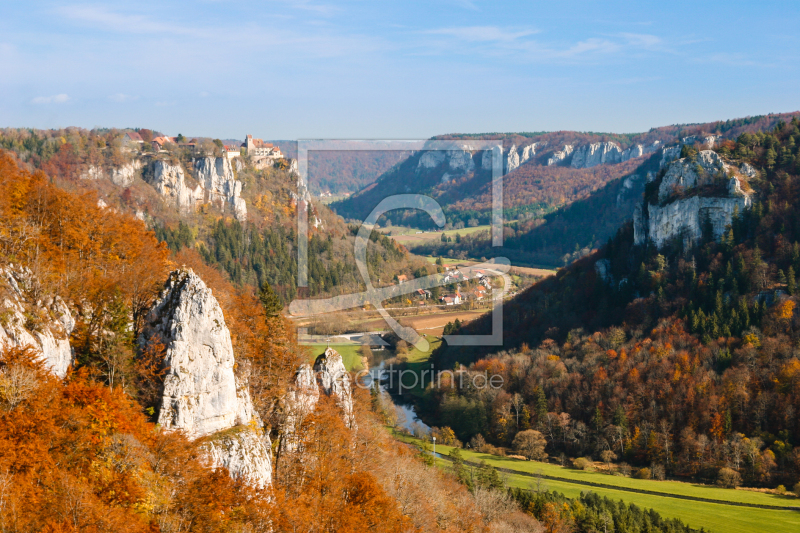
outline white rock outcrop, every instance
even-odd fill
[[[622,158],[622,150],[618,144],[614,142],[598,142],[578,147],[574,152],[571,162],[571,167],[576,169],[589,168],[602,164],[608,164],[619,163]]]
[[[313,369],[309,364],[303,364],[296,373],[294,386],[283,399],[284,420],[281,429],[281,453],[294,452],[298,450],[300,446],[297,430],[308,415],[313,412],[319,399],[320,392]]]
[[[137,159],[118,168],[112,168],[109,177],[113,184],[123,188],[131,187],[135,179],[139,174],[143,166],[141,160]]]
[[[661,141],[657,140],[648,145],[639,144],[635,144],[624,150],[621,157],[621,161],[623,162],[649,154],[656,152],[661,145]]]
[[[345,366],[341,355],[329,346],[324,353],[316,358],[313,369],[317,383],[325,394],[329,396],[333,395],[336,399],[337,404],[342,409],[345,422],[351,428],[355,427],[354,413],[353,408],[352,385],[350,375]]]
[[[240,479],[257,488],[262,489],[271,484],[272,470],[272,462],[268,437],[262,436],[260,428],[252,427],[237,427],[215,434],[203,441],[202,447],[206,452],[208,461],[213,468],[225,467],[233,479]]]
[[[698,241],[702,236],[702,230],[705,219],[709,221],[715,239],[721,239],[726,227],[731,224],[735,211],[741,212],[752,205],[749,195],[736,198],[706,197],[694,196],[672,202],[664,206],[647,205],[647,218],[643,216],[642,208],[638,207],[639,213],[634,215],[634,244],[642,244],[648,240],[660,248],[671,239],[680,238],[687,245]]]
[[[699,152],[695,162],[688,158],[682,158],[670,164],[659,187],[658,197],[659,202],[663,202],[677,189],[687,189],[701,185],[712,179],[720,172],[725,173],[730,167],[724,163],[721,157],[715,152],[711,150],[704,150]]]
[[[433,169],[441,165],[446,162],[449,169],[459,173],[468,173],[475,169],[475,163],[469,146],[464,146],[459,149],[447,150],[432,150],[424,152],[420,158],[417,167],[417,171]]]
[[[190,185],[185,175],[183,168],[179,163],[174,165],[164,160],[154,160],[144,173],[144,179],[164,198],[166,202],[177,207],[182,212],[193,212],[203,201],[204,197],[202,185],[196,184]]]
[[[745,162],[740,167],[739,171],[744,175],[750,178],[757,178],[759,174],[757,170],[751,165]]]
[[[566,144],[563,149],[555,152],[547,159],[546,165],[550,166],[558,164],[565,160],[565,159],[571,155],[574,149],[573,145]]]
[[[704,225],[709,223],[714,239],[720,239],[732,221],[735,213],[742,211],[752,206],[751,196],[745,192],[742,186],[743,175],[737,176],[732,166],[728,165],[716,152],[705,150],[699,153],[696,162],[685,158],[670,163],[659,185],[658,204],[643,203],[637,206],[634,213],[634,244],[644,244],[649,241],[657,247],[661,247],[671,240],[677,238],[681,239],[686,246],[701,239]],[[726,194],[711,197],[698,195],[674,198],[673,193],[680,188],[687,189],[701,185],[707,180],[718,179],[721,173],[727,181]]]
[[[58,297],[49,296],[35,301],[27,295],[28,289],[34,281],[30,272],[26,269],[18,269],[11,266],[0,269],[0,284],[3,294],[0,298],[0,347],[29,347],[38,353],[47,368],[60,378],[65,377],[75,358],[69,342],[69,335],[74,328],[75,323],[66,304]]]
[[[504,160],[504,173],[506,174],[511,172],[523,164],[535,157],[538,148],[544,147],[547,143],[534,142],[532,144],[521,147],[518,149],[516,145],[512,145],[508,151]],[[483,156],[482,165],[484,169],[491,169],[491,151],[485,151]]]
[[[196,177],[204,191],[206,201],[215,204],[223,210],[230,210],[238,221],[245,221],[247,217],[247,212],[245,200],[241,198],[242,182],[235,179],[234,173],[230,160],[226,157],[203,157],[194,160],[194,169]]]
[[[705,136],[692,136],[681,138],[677,145],[668,146],[663,148],[660,163],[660,168],[664,168],[669,163],[679,158],[683,145],[692,145],[699,143],[711,149],[722,137],[719,135],[707,135]]]
[[[244,475],[254,487],[268,484],[271,477],[270,442],[252,405],[246,379],[237,379],[234,370],[234,356],[230,333],[226,325],[222,311],[212,292],[192,270],[181,269],[171,273],[163,291],[148,314],[140,343],[161,342],[165,346],[164,365],[167,369],[158,419],[159,425],[166,430],[181,430],[191,439],[210,436],[227,430],[222,440],[211,437],[204,443],[215,466],[228,466],[233,475]]]
[[[80,175],[80,179],[90,180],[105,179],[109,179],[114,184],[123,188],[131,187],[135,179],[139,174],[143,166],[141,160],[136,159],[117,168],[112,168],[109,172],[105,172],[102,167],[91,165]]]

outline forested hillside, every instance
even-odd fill
[[[442,347],[434,356],[439,369],[453,368],[455,363],[470,365],[462,371],[503,375],[503,390],[431,390],[426,400],[441,424],[451,426],[462,441],[480,434],[495,443],[510,445],[518,431],[533,428],[546,437],[547,454],[599,455],[610,450],[619,461],[650,468],[649,474],[693,477],[733,485],[792,486],[800,480],[800,438],[800,362],[797,351],[800,321],[796,308],[800,262],[800,123],[796,118],[764,132],[746,133],[717,147],[717,153],[733,165],[747,163],[758,169],[745,184],[753,207],[734,213],[733,222],[716,238],[709,223],[701,221],[702,238],[690,242],[678,235],[659,250],[652,243],[635,246],[633,226],[627,223],[602,249],[545,279],[504,305],[504,349]],[[708,177],[705,185],[675,191],[678,199],[712,197],[722,191],[726,176]],[[489,317],[461,327],[464,333],[486,333],[492,324]],[[699,155],[687,145],[678,164],[694,164]],[[667,169],[648,188],[645,198],[653,198]]]
[[[297,293],[297,250],[296,245],[297,207],[299,201],[310,201],[298,187],[296,175],[285,165],[256,166],[245,158],[232,172],[241,187],[241,195],[247,210],[246,222],[238,220],[211,202],[206,202],[191,211],[170,205],[144,177],[157,160],[185,171],[187,182],[193,183],[198,174],[192,162],[205,155],[215,158],[221,154],[219,143],[200,141],[194,146],[173,144],[168,153],[153,154],[148,142],[139,149],[123,143],[124,131],[69,128],[61,130],[39,130],[7,129],[0,131],[0,145],[15,152],[29,167],[47,172],[61,189],[79,193],[95,191],[104,204],[119,211],[137,214],[174,252],[184,247],[196,250],[210,263],[222,269],[234,283],[260,286],[266,282],[271,284],[284,303],[291,301]],[[355,229],[348,226],[322,204],[312,203],[310,208],[309,287],[311,296],[359,290],[363,283],[356,271],[353,250]],[[397,273],[410,273],[426,266],[393,241],[376,235],[369,245],[368,257],[375,283],[388,284]],[[115,171],[126,168],[130,174],[123,183],[91,174],[91,168],[105,176],[113,176]]]
[[[98,206],[96,193],[75,194],[62,191],[42,172],[29,173],[6,153],[0,154],[0,265],[5,285],[10,271],[26,283],[5,288],[2,335],[22,329],[42,333],[55,318],[43,310],[15,323],[14,290],[38,306],[62,300],[74,320],[69,341],[75,352],[74,364],[62,380],[46,370],[34,346],[3,345],[0,356],[0,528],[10,532],[59,531],[187,532],[248,531],[479,531],[489,527],[508,532],[512,522],[518,531],[540,531],[538,522],[508,504],[502,516],[494,512],[496,502],[507,502],[507,497],[499,491],[483,492],[481,501],[452,478],[429,467],[413,451],[392,443],[367,391],[356,390],[353,416],[356,423],[348,428],[335,401],[323,395],[312,412],[292,426],[292,437],[303,454],[299,461],[280,456],[272,484],[262,489],[230,476],[226,468],[209,465],[206,439],[191,440],[180,431],[168,431],[154,424],[166,370],[157,343],[141,343],[142,313],[151,307],[174,265],[192,267],[211,289],[224,314],[222,329],[230,328],[233,349],[258,414],[252,424],[277,438],[287,426],[283,411],[298,365],[309,358],[295,342],[289,325],[247,285],[236,287],[191,249],[169,256],[169,251],[142,222],[129,215]]]

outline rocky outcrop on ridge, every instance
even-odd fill
[[[245,200],[241,197],[242,183],[236,179],[230,162],[227,158],[203,157],[194,160],[193,167],[197,181],[187,176],[181,164],[172,164],[164,160],[155,160],[145,169],[144,178],[168,203],[175,206],[183,213],[195,211],[199,205],[208,202],[225,211],[229,211],[240,221],[246,220],[247,212]]]
[[[338,405],[342,409],[345,421],[348,427],[355,428],[353,405],[352,386],[350,375],[345,366],[341,355],[329,346],[324,353],[316,358],[313,369],[318,385],[326,395],[335,397]]]
[[[270,442],[252,405],[246,379],[237,377],[234,372],[234,356],[230,333],[226,325],[222,311],[212,292],[192,270],[181,269],[171,273],[163,291],[148,314],[140,343],[160,342],[165,346],[164,365],[167,370],[164,380],[162,400],[158,417],[158,424],[167,431],[181,430],[191,439],[211,436],[227,430],[222,439],[208,438],[203,441],[214,466],[227,466],[233,476],[244,476],[253,486],[265,486],[271,478]]]
[[[91,180],[104,179],[108,179],[118,186],[124,188],[130,187],[133,183],[135,179],[139,174],[143,166],[141,160],[136,159],[119,167],[110,169],[107,173],[103,168],[97,166],[91,165],[80,176],[81,179]]]
[[[710,150],[700,151],[695,160],[688,158],[679,159],[669,164],[659,185],[657,203],[641,203],[634,212],[634,244],[643,244],[649,241],[659,248],[674,238],[681,238],[687,245],[702,238],[702,229],[706,221],[710,224],[714,239],[719,239],[733,219],[734,214],[750,207],[753,201],[742,185],[746,179],[744,173],[724,161],[717,153]],[[715,183],[725,183],[725,193],[706,196],[695,194],[683,195],[694,188]]]
[[[535,157],[538,149],[545,147],[548,143],[535,142],[518,149],[516,145],[512,145],[506,154],[504,161],[504,173],[506,174],[511,172],[523,164]],[[482,163],[483,169],[491,169],[491,160],[492,154],[490,150],[484,152]]]
[[[571,155],[574,149],[573,145],[566,144],[562,150],[556,151],[547,159],[546,165],[550,166],[558,164],[565,160],[565,159]]]
[[[708,135],[702,136],[694,135],[686,137],[680,139],[677,144],[663,148],[660,163],[660,168],[664,168],[669,163],[679,158],[683,145],[693,145],[699,143],[709,148],[713,148],[716,143],[721,139],[721,135]]]
[[[417,165],[417,172],[432,169],[446,163],[449,170],[459,173],[468,173],[475,169],[475,163],[473,159],[471,146],[464,145],[448,150],[435,150],[425,151],[421,156]]]
[[[203,157],[194,160],[194,170],[197,178],[206,195],[206,201],[210,202],[219,207],[224,211],[229,210],[233,213],[235,218],[240,221],[245,221],[247,217],[246,201],[240,197],[243,182],[236,180],[230,161],[227,157]]]
[[[203,188],[198,184],[190,184],[185,175],[183,168],[180,164],[172,164],[163,160],[155,160],[145,169],[144,176],[145,181],[152,185],[159,194],[164,198],[166,202],[177,207],[183,213],[193,212],[203,200]]]
[[[314,372],[310,365],[304,364],[297,370],[294,387],[289,391],[283,399],[283,411],[285,415],[281,430],[281,453],[294,452],[299,449],[299,442],[297,431],[306,416],[313,412],[319,399],[320,392]]]
[[[351,378],[339,353],[329,346],[322,355],[317,357],[313,366],[307,364],[301,365],[296,374],[294,386],[283,399],[284,420],[281,430],[281,453],[299,451],[297,429],[302,423],[306,416],[314,411],[321,393],[335,397],[337,405],[341,408],[345,424],[352,429],[356,428],[353,407],[353,394]]]
[[[47,296],[36,300],[28,295],[35,281],[28,269],[16,269],[11,265],[5,268],[0,268],[0,337],[0,347],[22,347],[27,346],[37,352],[47,368],[60,378],[65,377],[75,358],[69,342],[69,335],[74,328],[75,322],[66,304],[59,297]]]

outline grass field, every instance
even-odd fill
[[[577,497],[582,492],[590,490],[604,496],[654,510],[666,517],[679,518],[693,528],[722,533],[748,533],[752,532],[787,533],[800,531],[800,511],[776,510],[742,507],[698,501],[683,500],[659,495],[634,493],[610,488],[582,485],[581,482],[592,482],[618,486],[624,488],[650,491],[692,497],[753,504],[800,507],[800,499],[792,496],[784,496],[671,481],[640,480],[592,472],[581,471],[550,464],[489,455],[461,449],[464,460],[476,462],[483,460],[493,466],[522,472],[560,477],[568,481],[545,479],[541,481],[543,489],[559,491],[569,497]],[[509,486],[529,489],[536,480],[530,476],[503,473]],[[437,445],[437,453],[449,454],[451,447]],[[449,468],[449,462],[438,459],[437,464],[443,468]],[[403,441],[419,444],[420,440],[402,436]]]
[[[361,353],[359,344],[351,343],[353,344],[331,344],[330,347],[337,351],[342,357],[344,365],[348,371],[357,371],[363,369],[361,362]],[[312,362],[320,355],[324,352],[328,345],[326,344],[314,344],[307,345],[312,356],[311,359]]]
[[[440,239],[443,232],[449,237],[453,238],[458,234],[463,236],[484,230],[490,230],[491,225],[482,225],[484,226],[467,227],[459,229],[427,231],[423,233],[417,233],[420,229],[397,226],[390,226],[382,228],[379,231],[383,233],[391,233],[391,237],[396,239],[401,242],[419,241],[419,243],[427,241]]]

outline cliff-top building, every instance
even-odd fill
[[[251,157],[258,158],[264,157],[277,159],[278,158],[282,158],[283,156],[279,148],[271,143],[267,143],[260,139],[254,139],[251,135],[247,134],[244,145],[247,155]]]

